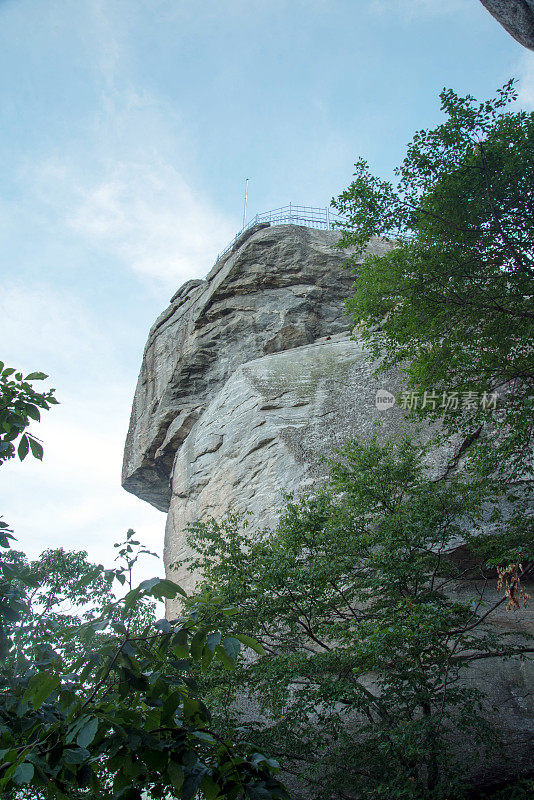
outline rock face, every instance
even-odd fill
[[[312,488],[326,472],[318,459],[355,434],[365,435],[378,426],[387,437],[397,435],[406,424],[398,407],[378,411],[375,404],[376,390],[382,388],[394,392],[400,389],[398,375],[384,375],[378,378],[373,374],[373,364],[360,342],[350,340],[348,332],[320,339],[316,342],[252,360],[237,369],[207,407],[177,454],[173,472],[171,501],[166,530],[165,564],[177,564],[172,576],[187,590],[193,586],[192,576],[181,563],[190,553],[182,534],[187,523],[210,516],[220,519],[228,509],[243,514],[250,512],[253,524],[262,528],[274,525],[285,494]]]
[[[228,254],[217,262],[205,280],[188,281],[173,297],[170,305],[156,321],[149,334],[134,400],[125,450],[122,480],[124,488],[164,511],[168,511],[171,498],[170,477],[175,456],[211,401],[238,367],[261,356],[300,347],[348,329],[348,320],[343,309],[343,301],[349,295],[353,277],[342,265],[346,255],[331,248],[339,238],[338,233],[295,226],[260,225],[247,231]],[[369,246],[379,252],[389,245],[376,240]]]
[[[490,13],[494,16],[510,35],[525,47],[534,50],[534,0],[481,0],[482,3]]]
[[[348,253],[334,249],[339,233],[290,225],[261,225],[247,231],[228,254],[217,262],[205,280],[185,283],[150,330],[134,400],[123,465],[123,487],[168,514],[165,550],[165,566],[181,561],[188,553],[183,532],[188,522],[208,516],[221,517],[227,510],[252,512],[254,521],[263,527],[274,523],[285,493],[309,487],[322,476],[316,459],[358,430],[367,430],[387,413],[391,433],[402,423],[398,408],[377,413],[375,395],[378,388],[395,391],[400,387],[397,376],[374,377],[372,364],[360,343],[350,340],[343,300],[349,295],[354,277],[342,265]],[[188,590],[194,581],[182,565],[173,575]],[[386,241],[373,240],[368,249],[378,253],[392,246]]]
[[[348,438],[378,432],[392,438],[408,426],[398,406],[377,409],[376,394],[379,389],[395,393],[401,388],[399,374],[374,375],[375,365],[360,341],[351,339],[343,302],[351,291],[353,277],[342,265],[347,254],[332,248],[339,234],[296,226],[258,226],[248,231],[202,281],[190,281],[181,288],[150,331],[134,401],[124,460],[123,486],[167,513],[165,564],[169,575],[189,591],[195,582],[181,562],[189,554],[183,529],[190,521],[221,516],[227,511],[252,514],[251,523],[260,529],[274,525],[286,493],[302,491],[319,483],[326,472],[318,459]],[[534,737],[532,662],[506,664],[486,662],[476,667],[470,679],[484,687],[503,713],[502,721],[513,733],[518,769],[533,768],[528,746]],[[502,612],[496,623],[499,628],[519,631],[525,622]],[[440,474],[452,453],[444,449],[433,453],[432,467]],[[376,239],[369,244],[370,251],[382,252],[392,245]]]

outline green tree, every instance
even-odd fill
[[[0,465],[6,460],[15,457],[17,439],[18,443],[17,450],[20,460],[24,459],[30,450],[35,458],[42,459],[43,449],[39,439],[27,431],[30,421],[40,421],[40,409],[48,410],[50,406],[58,402],[54,395],[54,389],[41,393],[37,392],[30,382],[43,380],[49,377],[43,372],[33,372],[24,377],[21,372],[17,372],[15,368],[5,367],[4,363],[0,361]]]
[[[10,459],[15,457],[17,444],[19,459],[23,460],[31,448],[32,456],[42,460],[43,449],[39,440],[26,430],[32,421],[40,421],[40,409],[48,410],[52,404],[57,404],[53,388],[45,393],[38,393],[31,384],[32,381],[43,380],[48,376],[43,373],[34,371],[25,377],[14,368],[5,367],[4,363],[0,361],[0,466]],[[17,572],[11,558],[5,556],[14,538],[12,531],[7,523],[0,518],[0,555],[0,582],[0,659],[5,658],[8,651],[8,625],[19,618],[25,607],[24,600],[17,582]]]
[[[90,620],[76,624],[72,611],[66,617],[52,605],[42,609],[36,626],[35,615],[22,612],[8,633],[8,643],[17,651],[12,659],[11,647],[0,670],[0,791],[3,797],[60,798],[94,797],[133,800],[176,797],[190,800],[200,791],[205,798],[260,798],[286,797],[274,774],[278,764],[245,745],[238,752],[229,739],[212,731],[210,715],[191,675],[191,664],[204,660],[211,628],[199,628],[194,611],[174,621],[161,620],[144,624],[141,608],[153,599],[174,598],[182,591],[170,581],[156,577],[128,590],[121,600],[114,599],[98,615],[88,612]],[[106,582],[102,585],[102,567],[89,570],[66,595],[70,596],[96,583],[107,593]],[[232,668],[237,639],[227,636],[223,647],[224,668]],[[123,556],[136,552],[132,530],[123,545]],[[114,579],[126,575],[129,583],[130,568],[126,562],[112,571]],[[28,576],[18,573],[21,583]]]
[[[10,551],[13,533],[3,521],[0,526],[0,648],[0,797],[27,800],[100,798],[114,800],[136,800],[174,797],[189,800],[200,794],[208,800],[286,798],[286,794],[275,776],[279,766],[252,747],[242,746],[238,751],[226,735],[211,731],[211,717],[192,676],[192,664],[206,664],[214,656],[230,670],[240,645],[239,639],[228,634],[214,653],[212,646],[213,628],[199,625],[198,618],[206,616],[205,608],[191,606],[188,613],[172,621],[153,619],[154,601],[185,594],[174,582],[156,577],[135,586],[132,573],[139,556],[146,552],[131,529],[118,547],[118,566],[109,570],[88,563],[85,554],[68,554],[61,550],[45,552],[38,561],[29,563],[23,554]],[[27,381],[43,377],[15,375],[14,381],[0,382],[0,397],[5,400],[4,430],[10,442],[23,440],[29,420],[35,418],[28,405],[46,408],[50,397],[36,395]],[[125,589],[124,597],[116,597],[112,591],[114,580]]]
[[[424,454],[407,440],[392,448],[374,441],[347,444],[333,464],[330,482],[319,492],[288,505],[275,531],[254,532],[237,516],[190,526],[190,537],[199,554],[190,565],[202,575],[202,591],[222,605],[239,609],[232,623],[261,642],[265,656],[241,659],[237,670],[226,677],[214,669],[210,688],[224,728],[230,723],[281,759],[285,768],[309,782],[310,798],[362,798],[449,798],[463,794],[458,740],[469,736],[470,748],[486,749],[492,740],[485,718],[483,693],[465,680],[471,664],[482,659],[521,658],[534,651],[531,640],[509,636],[490,626],[494,613],[506,604],[517,606],[523,601],[520,564],[532,555],[532,533],[521,514],[501,518],[487,487],[459,475],[451,475],[448,481],[436,480],[424,465]],[[491,564],[507,567],[505,593],[496,593]],[[470,545],[470,564],[457,563],[451,553],[461,542]],[[495,527],[492,535],[483,532],[489,515]],[[210,624],[219,624],[224,635],[224,619],[208,617]],[[252,706],[240,716],[244,695]]]
[[[4,656],[14,671],[20,672],[31,662],[37,643],[46,641],[64,649],[67,644],[73,659],[79,652],[77,639],[69,640],[69,633],[77,630],[82,623],[96,618],[114,598],[111,582],[102,571],[88,561],[86,552],[66,551],[61,548],[43,552],[37,559],[30,561],[22,552],[7,549],[3,554],[3,564],[11,568],[13,591],[17,593],[21,613],[13,616],[10,634],[11,639],[9,653]]]
[[[533,342],[534,250],[534,114],[506,109],[516,98],[512,80],[493,99],[478,104],[470,95],[462,99],[449,89],[440,95],[445,121],[432,130],[419,131],[408,146],[406,157],[396,172],[396,184],[374,177],[363,159],[358,160],[352,184],[331,204],[347,219],[339,246],[355,246],[360,252],[373,234],[394,240],[395,248],[381,256],[366,255],[360,266],[354,256],[355,294],[348,304],[355,325],[361,326],[375,356],[383,359],[383,367],[400,366],[407,374],[407,390],[418,394],[420,415],[442,419],[447,432],[459,432],[470,439],[479,435],[483,425],[499,434],[480,438],[487,444],[484,453],[488,473],[498,465],[509,474],[522,474],[531,462],[533,435],[532,398],[534,394]],[[442,401],[444,391],[452,398],[445,413]],[[497,409],[491,410],[494,392],[498,396]],[[429,399],[422,409],[425,391]]]

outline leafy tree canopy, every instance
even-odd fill
[[[506,635],[490,624],[498,609],[517,608],[528,599],[520,584],[533,549],[533,534],[520,510],[502,517],[486,484],[457,475],[438,481],[425,464],[425,453],[408,441],[385,446],[374,440],[346,444],[333,464],[330,482],[320,491],[288,505],[276,530],[254,532],[237,516],[190,526],[190,538],[199,553],[190,568],[203,576],[205,597],[239,610],[232,624],[261,642],[265,655],[242,659],[237,670],[225,677],[218,668],[211,672],[211,693],[220,710],[219,723],[224,727],[230,723],[281,759],[285,768],[307,782],[309,797],[360,800],[460,797],[465,789],[458,742],[469,738],[471,752],[489,747],[493,734],[486,724],[483,692],[464,680],[472,663],[485,659],[521,658],[534,650],[528,637]],[[207,617],[222,630],[211,641],[218,644],[226,626],[221,616]],[[460,545],[469,546],[469,560],[458,560],[453,553]],[[494,526],[492,534],[483,532],[490,517]],[[242,715],[243,693],[250,700]],[[503,578],[498,592],[496,567]]]
[[[0,794],[7,798],[108,798],[130,800],[173,797],[190,800],[200,792],[206,799],[247,797],[256,800],[286,796],[273,774],[279,766],[253,748],[236,748],[228,738],[212,731],[210,714],[191,674],[192,664],[206,660],[206,651],[218,659],[207,640],[213,629],[198,626],[196,611],[172,621],[151,619],[143,610],[152,599],[173,598],[182,591],[167,579],[153,578],[129,589],[122,599],[113,598],[101,611],[87,610],[83,619],[57,609],[57,600],[73,600],[85,590],[101,599],[107,599],[113,579],[130,572],[124,563],[106,575],[100,566],[87,569],[83,555],[49,551],[37,568],[17,572],[16,581],[27,588],[21,592],[21,614],[8,621],[6,658],[0,669]],[[35,594],[56,581],[39,579],[40,568],[54,561],[57,577],[66,565],[71,570],[71,585],[66,584],[53,601]],[[224,667],[232,669],[239,640],[227,635],[222,645]],[[130,530],[122,549],[135,551],[135,534]]]
[[[208,800],[267,800],[288,797],[275,776],[279,765],[245,743],[238,750],[225,734],[212,731],[210,715],[191,672],[194,664],[206,665],[214,658],[231,670],[240,647],[239,634],[227,632],[219,648],[213,645],[214,628],[198,622],[208,612],[192,605],[188,613],[172,621],[154,619],[154,601],[184,595],[181,588],[168,579],[154,578],[135,586],[132,572],[139,556],[146,552],[131,529],[118,547],[118,566],[110,570],[88,563],[85,553],[67,553],[62,550],[48,551],[31,563],[21,554],[10,549],[14,533],[0,520],[0,796],[9,800],[80,800],[84,798],[117,800],[166,799],[190,800],[200,795]],[[51,402],[51,394],[36,394],[28,381],[44,378],[40,373],[27,376],[4,369],[0,378],[0,420],[6,447],[2,461],[14,455],[14,442],[19,438],[19,456],[24,459],[24,436],[37,457],[25,427]],[[112,587],[115,581],[126,590],[123,597],[116,597]],[[232,609],[225,608],[221,615],[232,615]]]
[[[499,427],[499,448],[493,443],[485,452],[513,473],[521,472],[530,461],[532,448],[534,376],[532,350],[534,331],[534,114],[508,110],[516,95],[511,80],[490,100],[480,103],[470,96],[462,98],[449,89],[440,94],[445,121],[433,129],[416,132],[393,183],[374,177],[363,159],[358,160],[353,182],[332,204],[347,220],[339,247],[355,246],[359,252],[372,235],[393,239],[396,246],[382,256],[366,255],[360,265],[358,254],[352,259],[356,276],[354,297],[348,303],[355,324],[361,326],[374,354],[383,359],[384,366],[401,365],[406,371],[413,410],[426,415],[442,418],[447,429],[472,436],[488,420]],[[493,392],[498,394],[497,410],[491,410]],[[451,398],[444,413],[443,391]]]

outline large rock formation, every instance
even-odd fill
[[[513,38],[525,47],[534,50],[534,0],[480,0],[487,9],[498,21]]]
[[[351,338],[343,301],[350,293],[354,277],[342,266],[347,254],[333,248],[339,234],[290,225],[259,226],[248,231],[213,268],[205,280],[188,281],[174,296],[168,309],[158,318],[149,335],[135,397],[125,452],[123,486],[167,513],[165,563],[169,574],[188,590],[195,584],[182,562],[189,553],[183,530],[189,522],[211,515],[218,519],[227,511],[252,514],[251,523],[262,529],[275,523],[287,492],[298,493],[318,483],[326,472],[317,456],[327,455],[346,438],[368,434],[376,425],[385,436],[394,436],[408,425],[399,407],[377,408],[377,389],[395,392],[400,388],[400,375],[374,373],[376,367],[360,341]],[[528,743],[533,737],[532,663],[505,665],[490,662],[478,666],[472,680],[488,689],[493,701],[505,710],[506,724],[516,737],[516,756],[528,767]],[[440,472],[452,455],[446,450],[433,452],[433,468]],[[523,623],[502,612],[496,625],[519,630]],[[370,251],[381,252],[392,245],[376,239],[369,244]]]
[[[247,231],[230,252],[217,262],[205,280],[188,281],[173,297],[170,305],[156,321],[149,335],[134,401],[124,460],[123,487],[164,511],[168,510],[171,497],[169,480],[175,455],[208,405],[238,367],[258,357],[309,344],[324,336],[347,330],[348,322],[343,312],[343,299],[348,295],[352,281],[350,274],[342,267],[343,255],[331,248],[339,236],[335,233],[292,226],[262,225]]]
[[[174,577],[185,588],[192,587],[193,579],[181,562],[190,554],[182,533],[187,523],[210,515],[219,520],[226,511],[251,514],[251,523],[261,528],[274,526],[286,492],[298,493],[315,485],[326,472],[319,458],[352,436],[368,433],[378,424],[387,436],[394,436],[405,423],[399,407],[378,411],[375,404],[376,389],[400,390],[398,376],[390,375],[377,378],[373,373],[373,364],[361,343],[350,340],[348,333],[320,338],[316,342],[252,360],[237,368],[208,406],[178,452],[173,471],[171,504],[167,521],[165,555],[166,565],[175,564]]]
[[[293,225],[262,225],[247,231],[227,255],[217,262],[205,280],[189,281],[178,291],[149,334],[134,400],[123,465],[123,487],[168,513],[165,565],[180,561],[187,553],[183,532],[186,523],[209,515],[220,516],[228,509],[253,512],[254,521],[263,526],[273,524],[285,493],[309,487],[322,474],[316,458],[355,433],[369,429],[375,420],[388,415],[388,429],[393,433],[403,419],[398,409],[377,412],[375,398],[377,388],[399,389],[398,377],[375,377],[370,359],[359,342],[351,341],[343,300],[349,295],[354,277],[342,266],[347,254],[334,248],[340,234]],[[368,248],[380,253],[392,245],[375,239]],[[179,567],[177,578],[188,589],[192,584],[191,577]]]
[[[343,300],[349,295],[354,277],[343,265],[348,253],[334,249],[339,233],[291,225],[261,225],[246,232],[227,255],[217,262],[205,280],[190,281],[181,288],[150,331],[134,400],[123,465],[123,486],[168,514],[165,550],[165,565],[181,562],[188,553],[183,532],[189,521],[222,515],[228,510],[252,513],[252,522],[263,527],[274,524],[285,494],[309,488],[325,473],[317,459],[351,436],[366,433],[377,423],[393,436],[405,422],[398,407],[378,411],[374,400],[378,389],[397,391],[400,387],[398,375],[374,376],[374,365],[360,342],[351,340]],[[195,583],[182,565],[173,574],[187,590]],[[386,241],[372,240],[368,249],[379,253],[392,246]]]

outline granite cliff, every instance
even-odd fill
[[[238,367],[259,357],[307,345],[322,337],[348,331],[348,322],[343,313],[343,298],[347,296],[353,278],[342,267],[343,255],[330,249],[338,234],[293,226],[262,225],[247,231],[229,252],[218,261],[204,280],[189,281],[176,292],[169,307],[161,314],[150,331],[134,400],[124,459],[123,486],[163,511],[168,511],[171,498],[169,480],[175,455],[207,407]]]
[[[318,484],[326,471],[317,456],[327,455],[347,438],[364,436],[376,427],[388,438],[406,429],[407,423],[399,406],[377,409],[376,394],[380,388],[394,393],[401,388],[401,376],[392,373],[375,375],[375,365],[360,340],[351,338],[343,301],[350,293],[354,277],[342,266],[347,253],[331,248],[338,241],[338,233],[292,225],[260,225],[247,231],[203,280],[188,281],[176,294],[150,331],[134,399],[124,459],[123,486],[167,513],[164,561],[169,575],[190,590],[196,580],[180,562],[189,554],[183,531],[189,522],[211,516],[219,519],[225,512],[252,513],[251,524],[261,528],[274,525],[286,492],[298,493]],[[470,679],[482,687],[502,713],[497,725],[510,729],[518,772],[534,768],[529,749],[534,741],[533,661],[508,663],[479,662]],[[532,607],[519,618],[503,611],[494,623],[504,630],[533,629]],[[439,474],[449,463],[455,443],[433,452],[432,466]],[[388,242],[373,239],[368,246],[374,253],[392,247]],[[498,776],[501,765],[497,761],[485,770]],[[454,558],[464,557],[460,541]]]
[[[378,411],[374,399],[379,387],[393,392],[400,388],[399,375],[374,376],[374,365],[360,342],[351,339],[343,301],[349,294],[354,277],[342,266],[347,254],[332,248],[340,236],[335,232],[290,225],[260,226],[250,229],[213,268],[205,280],[189,281],[178,291],[150,331],[133,404],[123,466],[123,487],[167,513],[165,565],[180,561],[187,553],[183,531],[188,522],[211,515],[218,518],[227,510],[253,513],[253,523],[263,527],[274,524],[285,493],[310,488],[325,470],[316,461],[352,435],[365,433],[377,422],[392,436],[405,424],[399,407]],[[184,587],[190,589],[195,581],[181,566],[174,575]],[[377,253],[392,245],[375,239],[368,247]]]

